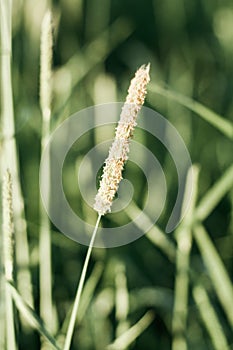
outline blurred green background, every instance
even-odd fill
[[[130,80],[139,66],[144,63],[151,62],[151,83],[166,87],[200,102],[233,123],[232,93],[233,89],[233,1],[202,0],[146,1],[118,0],[76,0],[44,1],[22,0],[13,2],[13,54],[12,65],[16,134],[20,163],[20,171],[27,219],[34,293],[37,311],[39,307],[38,272],[38,234],[40,225],[39,212],[39,175],[41,128],[41,114],[39,106],[39,75],[40,31],[42,19],[47,8],[51,5],[54,25],[52,129],[72,114],[84,108],[100,103],[124,101]],[[90,276],[96,261],[104,266],[88,309],[75,335],[72,349],[102,349],[115,338],[118,323],[115,300],[117,274],[127,279],[127,290],[130,306],[126,322],[133,326],[148,309],[154,310],[155,318],[148,328],[130,345],[129,349],[170,349],[172,345],[172,316],[176,267],[159,248],[144,236],[130,245],[107,250],[95,249],[89,271]],[[177,128],[185,142],[193,162],[200,166],[200,174],[197,197],[201,199],[232,163],[232,140],[187,108],[167,97],[152,91],[150,85],[145,105],[161,113]],[[56,307],[57,329],[61,325],[72,302],[87,248],[67,239],[53,227],[52,237],[53,267],[53,299]],[[204,221],[204,225],[230,276],[233,276],[233,193],[232,188],[220,201]],[[76,167],[88,150],[93,147],[97,137],[90,133],[71,150],[64,169],[64,184],[69,200],[82,218],[92,221],[96,218],[94,211],[83,202],[77,188]],[[134,136],[153,152],[161,163],[167,180],[168,190],[166,206],[159,221],[159,226],[164,229],[175,200],[177,185],[176,170],[165,149],[153,138],[137,130]],[[189,350],[215,349],[190,290],[188,305],[188,319],[186,337]],[[229,344],[233,344],[232,331],[209,279],[209,275],[195,241],[191,253],[190,264],[198,277],[203,278],[213,307],[217,314]],[[135,191],[134,200],[139,206],[143,206],[144,179],[143,174],[129,162],[126,167],[125,177],[133,180]],[[18,336],[21,349],[39,349],[39,337],[37,333],[27,333],[19,328]],[[108,215],[102,222],[106,225],[120,225],[129,219],[124,212],[115,216]],[[98,134],[101,139],[114,131]],[[169,239],[175,243],[174,235],[170,234]]]

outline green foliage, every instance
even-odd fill
[[[167,180],[168,190],[165,208],[157,224],[143,237],[129,245],[111,249],[93,249],[71,348],[84,350],[121,349],[169,349],[178,350],[192,349],[231,349],[233,342],[233,295],[232,286],[233,268],[233,170],[232,166],[233,118],[232,90],[233,84],[233,4],[229,1],[167,1],[149,0],[145,1],[119,0],[50,0],[52,9],[54,30],[53,61],[53,94],[51,118],[51,131],[73,113],[95,104],[124,100],[130,79],[137,68],[144,63],[151,62],[151,79],[145,104],[165,116],[179,131],[190,153],[192,161],[200,169],[195,183],[196,199],[190,216],[171,234],[165,234],[164,230],[174,203],[177,188],[176,171],[165,149],[161,148],[152,137],[136,132],[135,137],[155,154],[160,161]],[[23,270],[31,274],[34,306],[22,295],[19,279],[15,285],[7,284],[19,314],[15,312],[18,349],[24,349],[45,347],[59,349],[63,347],[75,294],[87,248],[63,236],[51,225],[52,280],[53,324],[48,326],[40,318],[39,245],[39,234],[42,225],[39,189],[39,166],[41,154],[42,122],[39,99],[40,35],[42,19],[47,9],[42,1],[13,1],[12,28],[12,75],[15,123],[15,138],[19,160],[19,177],[23,195],[29,247],[30,263],[19,264],[16,255],[15,274],[17,278]],[[70,150],[64,165],[64,184],[71,207],[85,220],[94,224],[96,216],[92,208],[85,204],[77,187],[77,169],[84,155],[95,145],[95,141],[104,139],[105,134],[112,135],[113,130],[89,132]],[[123,175],[129,180],[134,173],[133,184],[136,189],[134,199],[122,214],[105,216],[102,223],[111,227],[123,225],[140,212],[146,197],[143,173],[129,162]],[[1,152],[4,141],[4,125],[6,116],[2,107],[1,122]],[[120,312],[119,300],[122,290],[126,311]],[[1,40],[1,63],[3,69],[6,51]],[[3,301],[0,305],[0,326],[4,324]],[[3,81],[1,89],[6,89],[10,100],[9,81]],[[4,330],[1,326],[0,346],[5,350],[2,335]],[[190,250],[179,249],[188,241]],[[1,10],[6,1],[0,0]],[[143,220],[150,222],[150,218],[145,216]],[[5,108],[9,113],[10,105]]]

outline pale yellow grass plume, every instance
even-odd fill
[[[103,215],[110,211],[112,203],[122,177],[122,173],[124,164],[128,158],[130,138],[132,138],[134,129],[137,124],[136,119],[139,111],[144,102],[146,94],[146,87],[150,79],[149,74],[150,64],[139,67],[134,77],[131,81],[126,100],[121,113],[117,128],[116,129],[115,138],[110,148],[108,157],[105,161],[105,163],[99,189],[95,198],[94,209],[101,215]]]
[[[13,217],[12,192],[12,178],[8,168],[4,176],[2,188],[2,194],[3,200],[2,204],[3,208],[2,207],[3,213],[3,234],[4,240],[3,244],[4,250],[4,260],[5,276],[8,281],[13,281],[13,270],[14,240],[13,236],[14,232]]]

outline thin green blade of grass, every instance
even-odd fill
[[[32,328],[38,331],[55,349],[60,350],[61,350],[53,336],[51,335],[44,325],[42,320],[40,319],[36,313],[22,298],[16,289],[11,283],[7,282],[10,291],[15,304],[22,316]]]
[[[18,349],[16,339],[15,333],[14,318],[14,308],[12,299],[11,294],[9,290],[7,283],[5,286],[5,295],[6,315],[6,349],[9,350],[14,350]]]
[[[207,235],[198,236],[199,240],[199,244],[200,248],[205,256],[205,261],[207,262],[207,266],[210,271],[210,275],[214,285],[217,294],[222,305],[224,305],[224,309],[229,319],[231,324],[232,324],[231,306],[233,302],[232,297],[232,286],[226,271],[220,258]],[[153,234],[156,238],[150,239],[147,233],[146,237],[156,246],[158,246],[158,244],[156,235],[156,231],[154,231]],[[166,237],[162,230],[159,230],[159,236],[161,235]],[[227,286],[227,290],[222,291],[222,286]],[[167,249],[163,249],[164,253],[167,255],[168,251]],[[145,214],[145,219],[150,220]],[[141,210],[137,207],[137,213]],[[174,250],[175,254],[175,246],[172,246]],[[205,250],[209,252],[205,255]],[[131,215],[132,219],[136,216]],[[194,236],[196,240],[196,236],[194,232]],[[190,273],[193,270],[190,268]],[[225,296],[228,298],[225,300]],[[141,228],[143,229],[143,224]],[[208,248],[210,244],[210,249]],[[225,301],[228,300],[228,303]]]
[[[56,326],[54,322],[52,294],[52,260],[51,241],[50,222],[41,200],[39,201],[40,215],[39,249],[39,260],[40,282],[40,315],[49,330],[55,332],[56,330]],[[52,29],[52,13],[48,10],[44,16],[41,27],[41,37],[40,60],[40,105],[42,117],[41,151],[43,152],[48,141],[50,134],[51,109],[52,91],[52,48],[53,44]],[[48,160],[47,170],[48,172],[48,181],[47,185],[48,197],[48,201],[50,201],[50,185],[49,181],[51,176],[50,171],[50,160]]]
[[[194,227],[193,232],[194,237],[197,244],[201,253],[203,260],[209,272],[209,276],[213,284],[215,291],[224,310],[230,324],[233,328],[233,315],[232,311],[233,299],[233,289],[231,281],[224,265],[217,251],[208,234],[202,225],[200,223]]]
[[[103,272],[103,265],[100,263],[96,263],[96,264],[93,270],[84,287],[81,302],[80,300],[79,316],[77,320],[78,323],[80,324],[85,315],[88,308],[93,297],[94,292]],[[66,317],[59,332],[57,336],[58,342],[59,344],[63,344],[65,339],[65,335],[68,327],[73,305],[72,305],[66,316]]]
[[[118,337],[128,330],[129,328],[129,323],[127,319],[128,314],[129,310],[129,294],[127,286],[127,279],[125,270],[125,266],[120,262],[118,262],[115,269],[116,270],[115,281],[115,311],[117,323],[116,332],[116,337]]]
[[[198,179],[199,169],[195,165],[189,170],[186,183],[184,197],[190,193],[190,187],[192,187],[192,201],[184,219],[180,226],[177,230],[176,235],[177,244],[176,265],[175,287],[174,300],[174,305],[172,325],[173,336],[172,345],[172,350],[185,350],[188,348],[185,334],[186,332],[188,309],[189,272],[190,254],[192,243],[192,236],[191,229],[189,225],[192,220],[192,218],[195,206],[198,188]],[[187,208],[181,208],[184,210]]]
[[[143,332],[146,328],[148,328],[154,319],[154,314],[152,311],[148,311],[139,321],[116,339],[115,339],[113,343],[112,343],[107,346],[107,350],[123,350],[125,349],[137,339]]]
[[[158,226],[154,225],[153,224],[150,218],[143,212],[141,210],[136,204],[135,202],[131,201],[131,202],[125,209],[125,211],[128,216],[131,220],[134,220],[134,223],[138,226],[139,230],[140,228],[143,232],[145,227],[150,227],[151,225],[151,229],[147,232],[146,237],[167,256],[170,261],[173,262],[175,261],[175,255],[176,255],[174,243],[168,238],[167,239],[167,235],[160,230]],[[135,219],[140,213],[140,221]]]
[[[149,89],[150,92],[159,94],[171,100],[175,101],[189,109],[198,115],[213,126],[222,133],[226,136],[232,140],[233,138],[233,124],[229,121],[225,119],[221,116],[211,110],[200,103],[190,98],[179,93],[175,92],[168,88],[164,88],[154,83],[151,83]],[[152,104],[153,102],[152,98],[148,94],[148,99]]]
[[[29,256],[29,247],[27,233],[27,226],[25,218],[24,203],[21,187],[19,174],[19,170],[15,132],[12,83],[11,64],[11,54],[12,30],[11,26],[12,16],[12,1],[0,0],[1,52],[1,107],[2,149],[2,153],[3,157],[1,161],[1,174],[3,174],[8,167],[12,175],[13,189],[13,203],[15,230],[16,252],[17,272],[16,270],[18,288],[25,299],[33,306],[33,297],[31,279]]]
[[[193,297],[199,310],[200,315],[207,330],[209,334],[212,343],[215,350],[228,350],[229,348],[228,343],[227,345],[227,340],[224,334],[223,329],[213,308],[210,301],[207,293],[205,289],[200,285],[194,285],[192,291]]]
[[[209,190],[203,197],[200,201],[196,208],[194,215],[194,219],[197,220],[202,221],[208,217],[208,216],[220,201],[229,191],[232,188],[233,184],[233,165],[231,165],[225,172],[222,176]]]
[[[67,330],[63,349],[65,350],[69,350],[71,345],[72,338],[75,326],[77,315],[79,308],[81,296],[83,289],[84,284],[87,271],[90,258],[94,243],[98,228],[101,219],[101,215],[99,213],[96,223],[87,252],[81,274],[76,293],[75,299],[73,305],[71,314]]]
[[[82,299],[80,303],[79,315],[78,320],[77,320],[79,324],[81,323],[84,317],[93,297],[95,289],[96,289],[97,285],[99,282],[103,272],[104,267],[102,263],[96,263],[96,264],[92,272],[92,273],[86,283],[84,288],[83,293]]]

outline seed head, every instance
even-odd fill
[[[3,181],[2,189],[3,207],[3,228],[2,226],[3,232],[3,243],[5,274],[7,280],[12,281],[13,279],[13,262],[14,242],[13,235],[14,231],[13,218],[12,192],[12,178],[9,170],[7,168]]]
[[[94,208],[100,215],[104,215],[110,211],[113,200],[119,186],[119,184],[122,178],[122,173],[125,163],[128,158],[130,138],[132,138],[134,129],[137,124],[136,119],[139,111],[144,102],[146,94],[146,87],[150,79],[149,74],[150,64],[139,67],[134,77],[131,81],[126,100],[121,112],[120,119],[116,128],[115,138],[110,148],[108,157],[105,161],[103,172],[98,192],[95,198]]]

